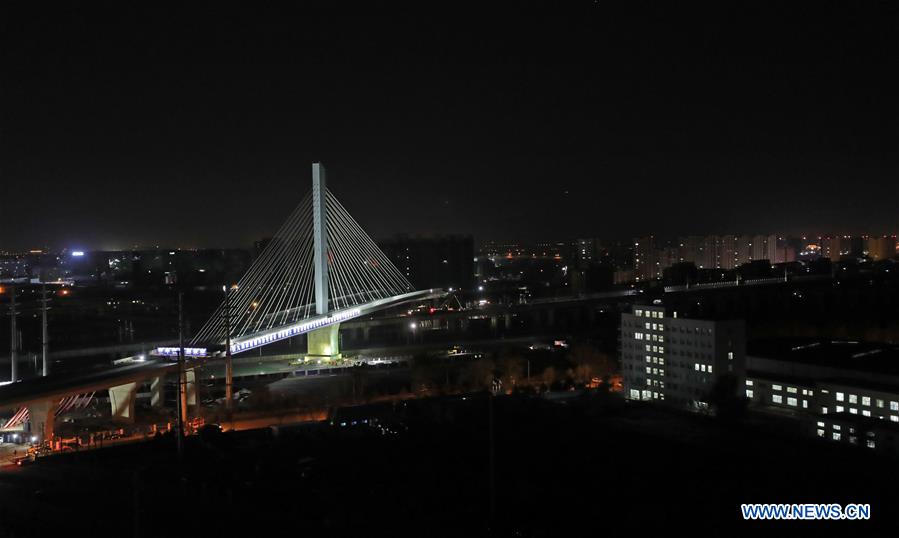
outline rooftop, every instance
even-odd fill
[[[800,363],[812,364],[850,370],[857,370],[889,374],[899,374],[899,346],[893,344],[834,339],[776,339],[750,342],[746,353],[751,356]]]

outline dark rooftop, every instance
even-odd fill
[[[838,368],[889,374],[899,374],[899,346],[894,344],[832,339],[777,339],[749,342],[747,352],[749,356]]]

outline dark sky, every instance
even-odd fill
[[[492,13],[444,4],[443,12],[408,14],[338,11],[282,12],[247,3],[244,8],[160,8],[136,11],[120,7],[44,9],[30,13],[0,9],[0,249],[55,247],[109,248],[133,245],[242,246],[273,232],[309,188],[311,161],[326,163],[331,188],[371,235],[473,233],[477,240],[500,238],[539,239],[775,231],[895,232],[899,227],[899,86],[896,82],[898,12],[894,2],[746,3],[741,7],[604,1],[571,5],[568,13],[534,5]]]

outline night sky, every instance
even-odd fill
[[[794,3],[688,6],[683,2],[601,2],[583,2],[567,13],[534,5],[493,13],[442,3],[442,12],[406,14],[349,11],[279,12],[248,3],[243,9],[158,7],[144,11],[45,6],[39,11],[0,10],[0,250],[41,247],[122,248],[135,244],[183,247],[242,246],[272,233],[310,187],[310,162],[320,159],[328,167],[330,187],[371,235],[471,233],[478,239],[567,239],[592,236],[625,238],[652,232],[662,236],[693,233],[828,232],[882,233],[899,231],[899,88],[896,81],[899,10],[893,2]]]

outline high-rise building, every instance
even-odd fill
[[[873,261],[878,261],[895,257],[896,253],[896,236],[871,236],[865,238],[865,252]]]
[[[749,261],[764,260],[766,259],[770,260],[768,249],[768,236],[764,235],[753,235],[750,239],[748,246],[749,256]]]
[[[735,269],[745,262],[746,254],[741,236],[733,235],[725,235],[721,237],[721,256],[720,267],[726,269]]]
[[[655,241],[653,236],[648,236],[634,239],[634,281],[641,282],[655,279],[660,277],[657,261],[657,254],[655,246]]]
[[[725,376],[733,376],[733,397],[738,397],[744,386],[745,372],[745,329],[743,321],[720,321],[679,318],[676,312],[669,312],[660,303],[649,306],[634,306],[631,313],[623,313],[621,319],[621,354],[625,396],[630,399],[657,401],[698,411],[711,410],[713,391]]]
[[[474,252],[472,236],[457,236],[416,237],[400,236],[379,243],[380,248],[395,265],[410,281],[417,289],[436,288],[451,288],[462,289],[471,288],[474,283]]]
[[[772,264],[776,262],[777,254],[778,236],[775,234],[771,234],[766,237],[766,241],[765,248],[766,248],[765,259],[768,259]]]
[[[576,249],[575,256],[579,267],[586,267],[592,262],[598,260],[601,254],[601,250],[600,241],[595,238],[583,238],[576,241]]]
[[[773,263],[788,263],[796,261],[796,249],[783,237],[777,237],[775,241],[775,247],[774,258],[770,261]]]

